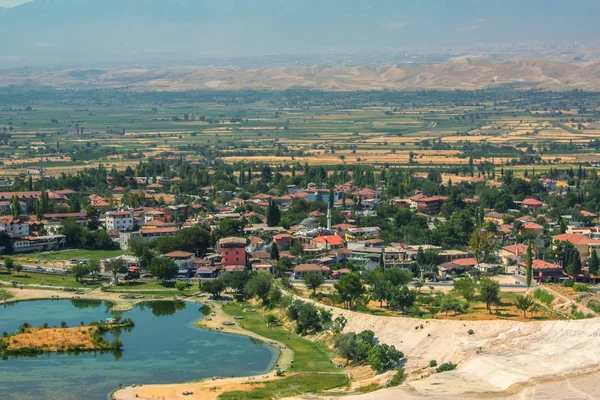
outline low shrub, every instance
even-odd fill
[[[574,283],[572,280],[568,279],[562,282],[562,286],[567,287],[572,287]]]
[[[594,290],[589,286],[585,284],[579,283],[574,283],[572,287],[576,292],[593,292]]]
[[[429,363],[429,367],[433,368],[437,366],[437,361],[435,360],[431,360]]]
[[[597,313],[600,313],[600,303],[599,303],[595,301],[589,301],[587,305],[590,309]]]
[[[554,299],[554,295],[543,289],[539,288],[536,288],[534,292],[534,298],[538,300],[543,303],[547,304],[547,305],[551,304]]]
[[[475,333],[473,329],[470,329],[468,332],[469,335],[473,335]]]
[[[443,372],[450,371],[456,369],[457,365],[450,362],[449,362],[441,364],[438,368],[437,366],[436,372],[440,373]]]
[[[396,368],[396,372],[395,374],[389,382],[388,381],[387,387],[390,387],[397,386],[403,383],[406,377],[405,371],[403,367],[398,367]]]
[[[590,313],[586,314],[576,308],[578,307],[574,304],[572,304],[571,309],[571,317],[574,319],[583,319],[594,318],[594,315]]]

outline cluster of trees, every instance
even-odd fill
[[[333,324],[331,312],[316,306],[312,303],[299,300],[294,300],[291,296],[283,294],[280,288],[273,284],[273,278],[271,274],[253,272],[249,271],[235,271],[222,274],[219,278],[201,283],[202,290],[211,294],[213,298],[219,298],[222,292],[228,289],[233,290],[238,298],[257,298],[266,306],[273,307],[278,306],[285,311],[287,316],[296,323],[296,333],[303,334],[316,332],[336,326],[342,322],[340,320]]]
[[[582,273],[582,265],[579,251],[569,242],[561,242],[558,247],[557,252],[561,258],[562,262],[563,269],[576,280],[578,275]]]
[[[404,313],[413,305],[417,297],[417,291],[409,289],[407,285],[414,277],[410,271],[395,267],[384,270],[380,268],[365,275],[365,280],[369,285],[369,295],[371,299],[378,301],[382,307],[384,301],[389,308],[401,310]]]
[[[373,332],[368,330],[356,334],[355,332],[349,332],[342,335],[337,338],[334,345],[337,352],[349,362],[352,361],[354,365],[368,364],[375,371],[379,373],[394,367],[404,358],[404,354],[393,346],[378,343]]]
[[[379,301],[381,305],[385,302],[388,307],[406,312],[415,302],[417,298],[417,291],[409,289],[407,285],[413,278],[411,271],[395,267],[385,269],[379,268],[371,272],[361,274],[354,272],[343,275],[334,285],[335,291],[329,298],[335,303],[341,304],[346,308],[351,309],[364,308],[369,300]],[[322,274],[318,273],[306,273],[303,278],[305,285],[313,291],[313,297],[317,290],[324,282]]]
[[[175,278],[178,270],[178,267],[171,258],[158,256],[153,258],[147,268],[147,269],[154,277],[162,281],[163,284]],[[127,274],[127,279],[133,279],[139,277],[139,272],[132,272],[128,271],[127,266],[124,260],[120,258],[115,258],[104,262],[104,270],[111,273],[115,276],[120,273],[123,274]]]
[[[12,257],[8,257],[4,259],[4,268],[8,270],[9,274],[11,274],[13,269],[14,270],[18,273],[22,272],[23,266],[19,263],[17,263]]]
[[[229,288],[234,291],[238,298],[252,298],[257,297],[265,304],[271,303],[276,304],[281,297],[279,289],[273,286],[273,278],[271,274],[254,272],[254,271],[245,270],[243,271],[233,271],[222,274],[217,278],[212,280],[201,283],[201,289],[205,292],[210,293],[215,300],[220,297],[222,292]]]
[[[109,250],[118,249],[118,244],[114,242],[108,233],[103,229],[92,230],[79,223],[75,218],[67,218],[61,222],[61,226],[59,229],[59,233],[66,236],[66,245],[73,248],[80,248],[94,250]]]
[[[194,227],[190,228],[184,229],[174,235],[160,238],[153,241],[150,247],[155,248],[159,253],[163,254],[178,250],[192,252],[198,256],[202,256],[206,254],[207,249],[211,244],[211,238],[210,234],[206,229],[199,227]],[[135,245],[139,248],[141,245]]]
[[[330,328],[332,323],[332,313],[324,308],[315,306],[312,302],[307,302],[299,300],[294,300],[289,296],[284,296],[280,304],[281,307],[286,310],[286,315],[292,320],[296,322],[296,333],[303,335],[310,333],[318,332]]]
[[[97,278],[100,271],[100,263],[98,259],[89,259],[86,264],[79,263],[71,267],[71,272],[75,277],[77,282],[81,279],[89,277]]]
[[[461,296],[469,303],[477,299],[478,299],[486,303],[486,308],[491,314],[491,309],[492,305],[498,305],[500,302],[500,284],[496,281],[490,278],[484,277],[478,281],[474,278],[470,277],[464,277],[453,282],[453,291]]]

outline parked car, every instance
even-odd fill
[[[38,272],[42,272],[45,270],[40,266],[36,266],[32,269],[35,271]]]

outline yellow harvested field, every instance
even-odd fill
[[[13,159],[4,161],[6,165],[10,166],[13,165],[17,165],[34,163],[51,162],[68,162],[72,161],[68,155],[63,157],[34,157],[18,159]]]

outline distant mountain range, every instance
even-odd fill
[[[215,67],[190,67],[106,69],[19,69],[0,71],[0,88],[12,85],[31,87],[48,86],[59,88],[124,88],[141,91],[188,90],[192,89],[225,90],[257,89],[280,90],[299,88],[334,91],[398,89],[476,89],[503,86],[508,86],[526,89],[533,88],[552,90],[580,89],[589,90],[600,90],[600,62],[507,61],[499,62],[463,59],[437,64],[404,64],[369,67],[322,66],[306,67],[225,68]]]
[[[480,44],[519,43],[532,41],[574,43],[600,38],[600,25],[596,22],[600,11],[600,2],[596,0],[505,0],[501,1],[479,0],[37,0],[12,8],[0,8],[0,69],[17,66],[67,67],[88,64],[111,66],[147,65],[150,59],[154,65],[191,65],[206,57],[232,58],[242,56],[370,53],[408,50],[426,53],[431,49],[445,47],[450,54],[458,46]]]

